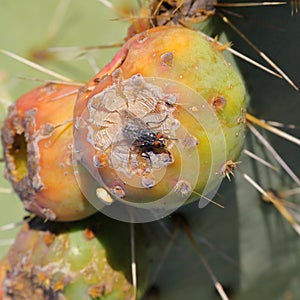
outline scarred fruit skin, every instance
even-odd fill
[[[25,209],[45,219],[63,221],[77,220],[93,214],[95,210],[83,196],[78,186],[73,173],[72,158],[73,139],[72,130],[72,113],[79,86],[50,83],[44,86],[39,87],[23,95],[10,107],[6,118],[3,123],[1,134],[5,161],[6,165],[5,176],[12,184],[14,189],[23,202]]]
[[[170,189],[174,188],[182,194],[187,193],[191,194],[190,181],[178,179],[183,166],[198,177],[194,189],[196,193],[189,200],[199,198],[199,194],[208,193],[220,183],[217,179],[225,176],[224,167],[227,161],[236,161],[243,147],[246,109],[245,90],[242,80],[230,64],[224,59],[219,48],[206,40],[195,31],[180,27],[165,26],[150,29],[134,36],[126,42],[108,65],[96,75],[80,93],[75,105],[74,116],[75,147],[80,156],[79,160],[97,179],[97,171],[105,183],[107,190],[116,196],[132,202],[148,202],[163,196]],[[173,119],[188,131],[185,142],[174,128],[175,135],[167,136],[161,146],[144,147],[144,138],[137,137],[132,143],[135,150],[142,149],[140,164],[146,164],[145,171],[149,173],[154,160],[149,157],[152,152],[169,153],[173,160],[167,168],[167,175],[156,185],[151,185],[151,180],[147,191],[145,188],[135,189],[130,186],[130,177],[126,183],[113,166],[109,147],[114,149],[119,141],[99,150],[100,142],[92,140],[91,136],[98,138],[101,134],[105,139],[105,133],[111,141],[113,136],[108,129],[118,124],[121,134],[129,137],[126,121],[141,118],[150,114],[160,114],[156,121],[138,120],[149,133],[164,133],[164,125],[168,132],[173,131],[166,124]],[[139,109],[133,114],[135,103],[139,102],[139,94],[148,93],[150,98],[142,103],[145,107],[150,103],[155,102],[153,109],[144,114]],[[194,148],[198,151],[199,165],[193,156],[188,148]],[[184,144],[180,154],[171,144],[173,140],[175,145]],[[173,104],[163,98],[172,98],[177,98]],[[113,105],[114,101],[123,101],[122,106]],[[95,152],[97,160],[99,167],[95,169]],[[215,122],[215,128],[206,129],[213,126],[209,118]],[[210,179],[212,183],[205,191],[205,187]],[[208,118],[197,118],[205,113]],[[137,77],[141,78],[139,88],[137,82]],[[131,152],[127,164],[131,165]],[[129,92],[130,85],[135,87]],[[107,121],[102,118],[106,113]],[[152,100],[159,94],[158,99]],[[122,193],[119,192],[121,186]]]
[[[129,300],[134,299],[134,289],[130,281],[130,255],[129,228],[122,223],[116,222],[102,216],[96,215],[82,221],[64,223],[50,222],[44,223],[42,219],[37,218],[24,226],[18,235],[15,242],[8,252],[6,262],[7,271],[3,281],[3,293],[8,300],[72,300],[76,299],[85,300],[105,299],[110,300]],[[145,287],[145,283],[142,278],[147,272],[146,259],[140,260],[139,297]],[[143,253],[147,250],[144,245],[140,249]]]
[[[0,261],[0,300],[4,300],[4,296],[3,285],[4,279],[6,275],[6,273],[8,269],[8,262],[6,256]]]

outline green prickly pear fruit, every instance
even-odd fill
[[[12,300],[30,299],[41,300],[72,300],[76,299],[89,300],[104,299],[108,300],[123,299],[135,299],[135,289],[131,283],[130,264],[130,245],[129,240],[130,232],[129,227],[102,216],[96,215],[82,221],[64,223],[52,222],[45,223],[42,219],[37,218],[24,226],[6,256],[6,273],[3,280],[3,295]],[[139,261],[139,287],[137,294],[139,298],[146,286],[142,279],[147,277],[147,259],[143,258]],[[141,243],[136,248],[142,252],[146,250],[145,246],[138,247]]]

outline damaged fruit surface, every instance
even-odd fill
[[[78,86],[53,84],[48,84],[30,91],[18,99],[15,104],[11,105],[6,118],[3,123],[1,131],[4,156],[6,165],[5,176],[12,184],[14,189],[23,201],[25,209],[46,219],[65,221],[80,219],[92,214],[95,210],[84,197],[78,187],[73,173],[72,160],[73,137],[72,130],[72,114]]]
[[[8,262],[6,257],[4,257],[0,262],[0,300],[3,300],[4,298],[3,284],[5,276],[6,276],[6,273],[8,269]]]
[[[80,222],[60,223],[44,223],[42,219],[37,218],[24,226],[7,254],[6,265],[7,272],[4,277],[2,286],[4,299],[17,300],[25,299],[44,300],[71,300],[78,299],[82,300],[103,299],[109,300],[122,299],[134,299],[135,291],[130,281],[130,250],[128,241],[129,235],[129,226],[115,222],[96,216]],[[142,280],[143,276],[147,271],[145,264],[141,263],[141,273],[139,289],[143,289],[145,285]],[[139,290],[139,294],[143,291]]]
[[[157,27],[136,35],[125,43],[111,62],[90,81],[85,89],[81,90],[75,106],[74,123],[75,149],[78,162],[78,180],[81,188],[89,200],[97,207],[112,217],[126,221],[132,220],[122,211],[123,204],[139,209],[134,221],[141,222],[162,218],[186,202],[197,199],[203,195],[202,201],[207,203],[204,198],[216,190],[226,174],[226,161],[236,161],[243,146],[245,121],[245,90],[241,79],[230,64],[226,62],[217,46],[208,42],[195,31],[179,27]],[[96,183],[85,183],[82,166],[95,178]]]

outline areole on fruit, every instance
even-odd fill
[[[94,77],[80,93],[75,105],[74,126],[75,155],[78,162],[76,174],[80,187],[88,200],[96,207],[112,217],[125,221],[132,221],[132,211],[136,211],[134,221],[145,222],[162,218],[183,204],[212,194],[218,187],[225,175],[224,168],[227,161],[236,161],[243,146],[245,121],[245,91],[242,81],[230,64],[226,62],[219,50],[200,36],[197,32],[180,27],[157,27],[136,35],[126,42],[108,65]],[[83,180],[87,171],[95,180],[91,183]],[[128,214],[128,206],[132,210]]]

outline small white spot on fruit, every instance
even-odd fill
[[[114,201],[107,191],[103,188],[97,188],[96,191],[96,195],[98,199],[102,201],[105,205],[111,205]]]

